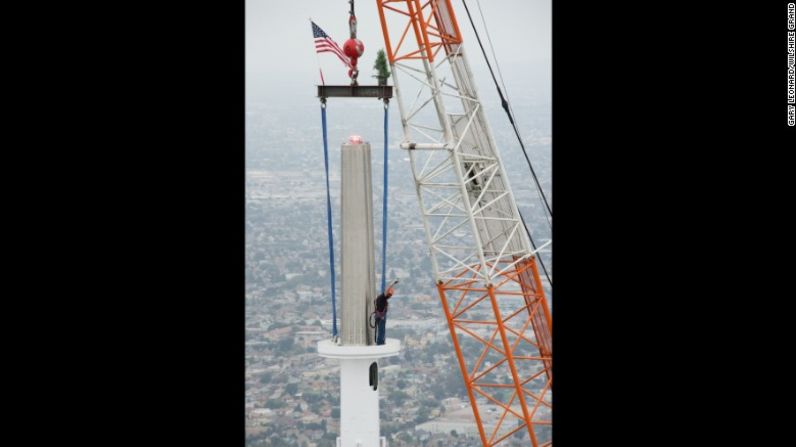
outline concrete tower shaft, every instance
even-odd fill
[[[371,163],[371,148],[369,143],[359,143],[346,142],[341,147],[341,229],[342,235],[341,262],[342,266],[341,295],[341,345],[374,345],[374,330],[368,323],[370,314],[374,311],[374,300],[376,296],[375,255],[373,220]]]

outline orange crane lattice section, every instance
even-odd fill
[[[494,446],[515,436],[526,438],[533,447],[552,446],[552,319],[537,267],[536,255],[531,252],[518,229],[520,217],[496,152],[493,139],[483,117],[468,67],[461,48],[462,38],[450,0],[376,0],[388,58],[395,74],[398,67],[421,85],[414,104],[406,110],[399,97],[405,135],[411,130],[427,135],[434,131],[442,133],[443,144],[437,139],[424,146],[411,145],[410,155],[431,251],[439,295],[481,442],[485,446]],[[441,129],[411,123],[420,109],[433,100]],[[463,231],[472,228],[472,246],[458,247],[442,241],[448,235]],[[448,77],[437,78],[436,69],[446,62],[454,66]],[[461,99],[460,112],[452,112],[443,101]],[[438,152],[430,155],[424,163],[418,154],[420,148]],[[432,96],[426,101],[418,100],[425,87]],[[437,206],[424,206],[424,198],[437,200]],[[420,69],[405,65],[411,62],[423,64]],[[442,88],[454,88],[443,99]],[[459,257],[449,254],[458,248],[463,250]],[[451,222],[463,216],[464,220],[452,227]],[[435,256],[449,263],[442,268]],[[440,163],[438,154],[448,154]],[[416,76],[425,72],[426,80]],[[471,261],[476,254],[481,262]],[[443,178],[442,171],[452,176]]]

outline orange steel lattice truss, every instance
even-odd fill
[[[388,57],[391,64],[402,59],[428,59],[429,62],[433,62],[436,55],[445,46],[449,52],[451,44],[460,44],[462,40],[455,17],[452,13],[448,16],[452,20],[448,23],[443,23],[441,16],[441,6],[446,7],[446,11],[452,11],[449,0],[439,2],[435,1],[405,0],[377,0]],[[393,48],[386,25],[385,15],[387,11],[405,16],[407,20],[396,46]],[[420,45],[410,50],[403,48],[406,53],[400,53],[410,27],[412,28],[416,42],[422,42],[429,51],[425,51]],[[403,10],[399,5],[407,6]]]
[[[440,282],[437,286],[459,364],[483,445],[490,446],[498,444],[521,430],[526,430],[533,446],[553,445],[549,439],[543,441],[545,427],[551,427],[552,345],[551,332],[552,322],[538,274],[534,257],[501,275],[500,281],[486,287],[469,268],[463,270],[459,281]],[[498,411],[485,416],[479,406]],[[502,261],[503,266],[513,264],[512,259]]]
[[[535,447],[552,445],[552,318],[537,267],[538,251],[532,250],[490,128],[482,109],[462,44],[462,39],[450,0],[377,0],[387,55],[391,64],[404,135],[401,147],[408,150],[437,287],[456,356],[471,406],[478,435],[484,446],[493,446],[515,438],[522,438]]]

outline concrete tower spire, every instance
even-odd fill
[[[373,303],[376,297],[375,262],[375,251],[373,227],[372,187],[371,170],[371,149],[369,143],[362,143],[360,137],[352,136],[348,143],[341,145],[341,196],[342,270],[341,287],[342,291],[341,328],[341,340],[343,345],[374,345],[374,330],[368,323],[370,314],[374,311]]]

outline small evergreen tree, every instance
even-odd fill
[[[373,68],[378,71],[375,77],[379,79],[379,84],[384,85],[391,74],[387,64],[386,55],[383,49],[380,49],[377,53],[377,57]]]

